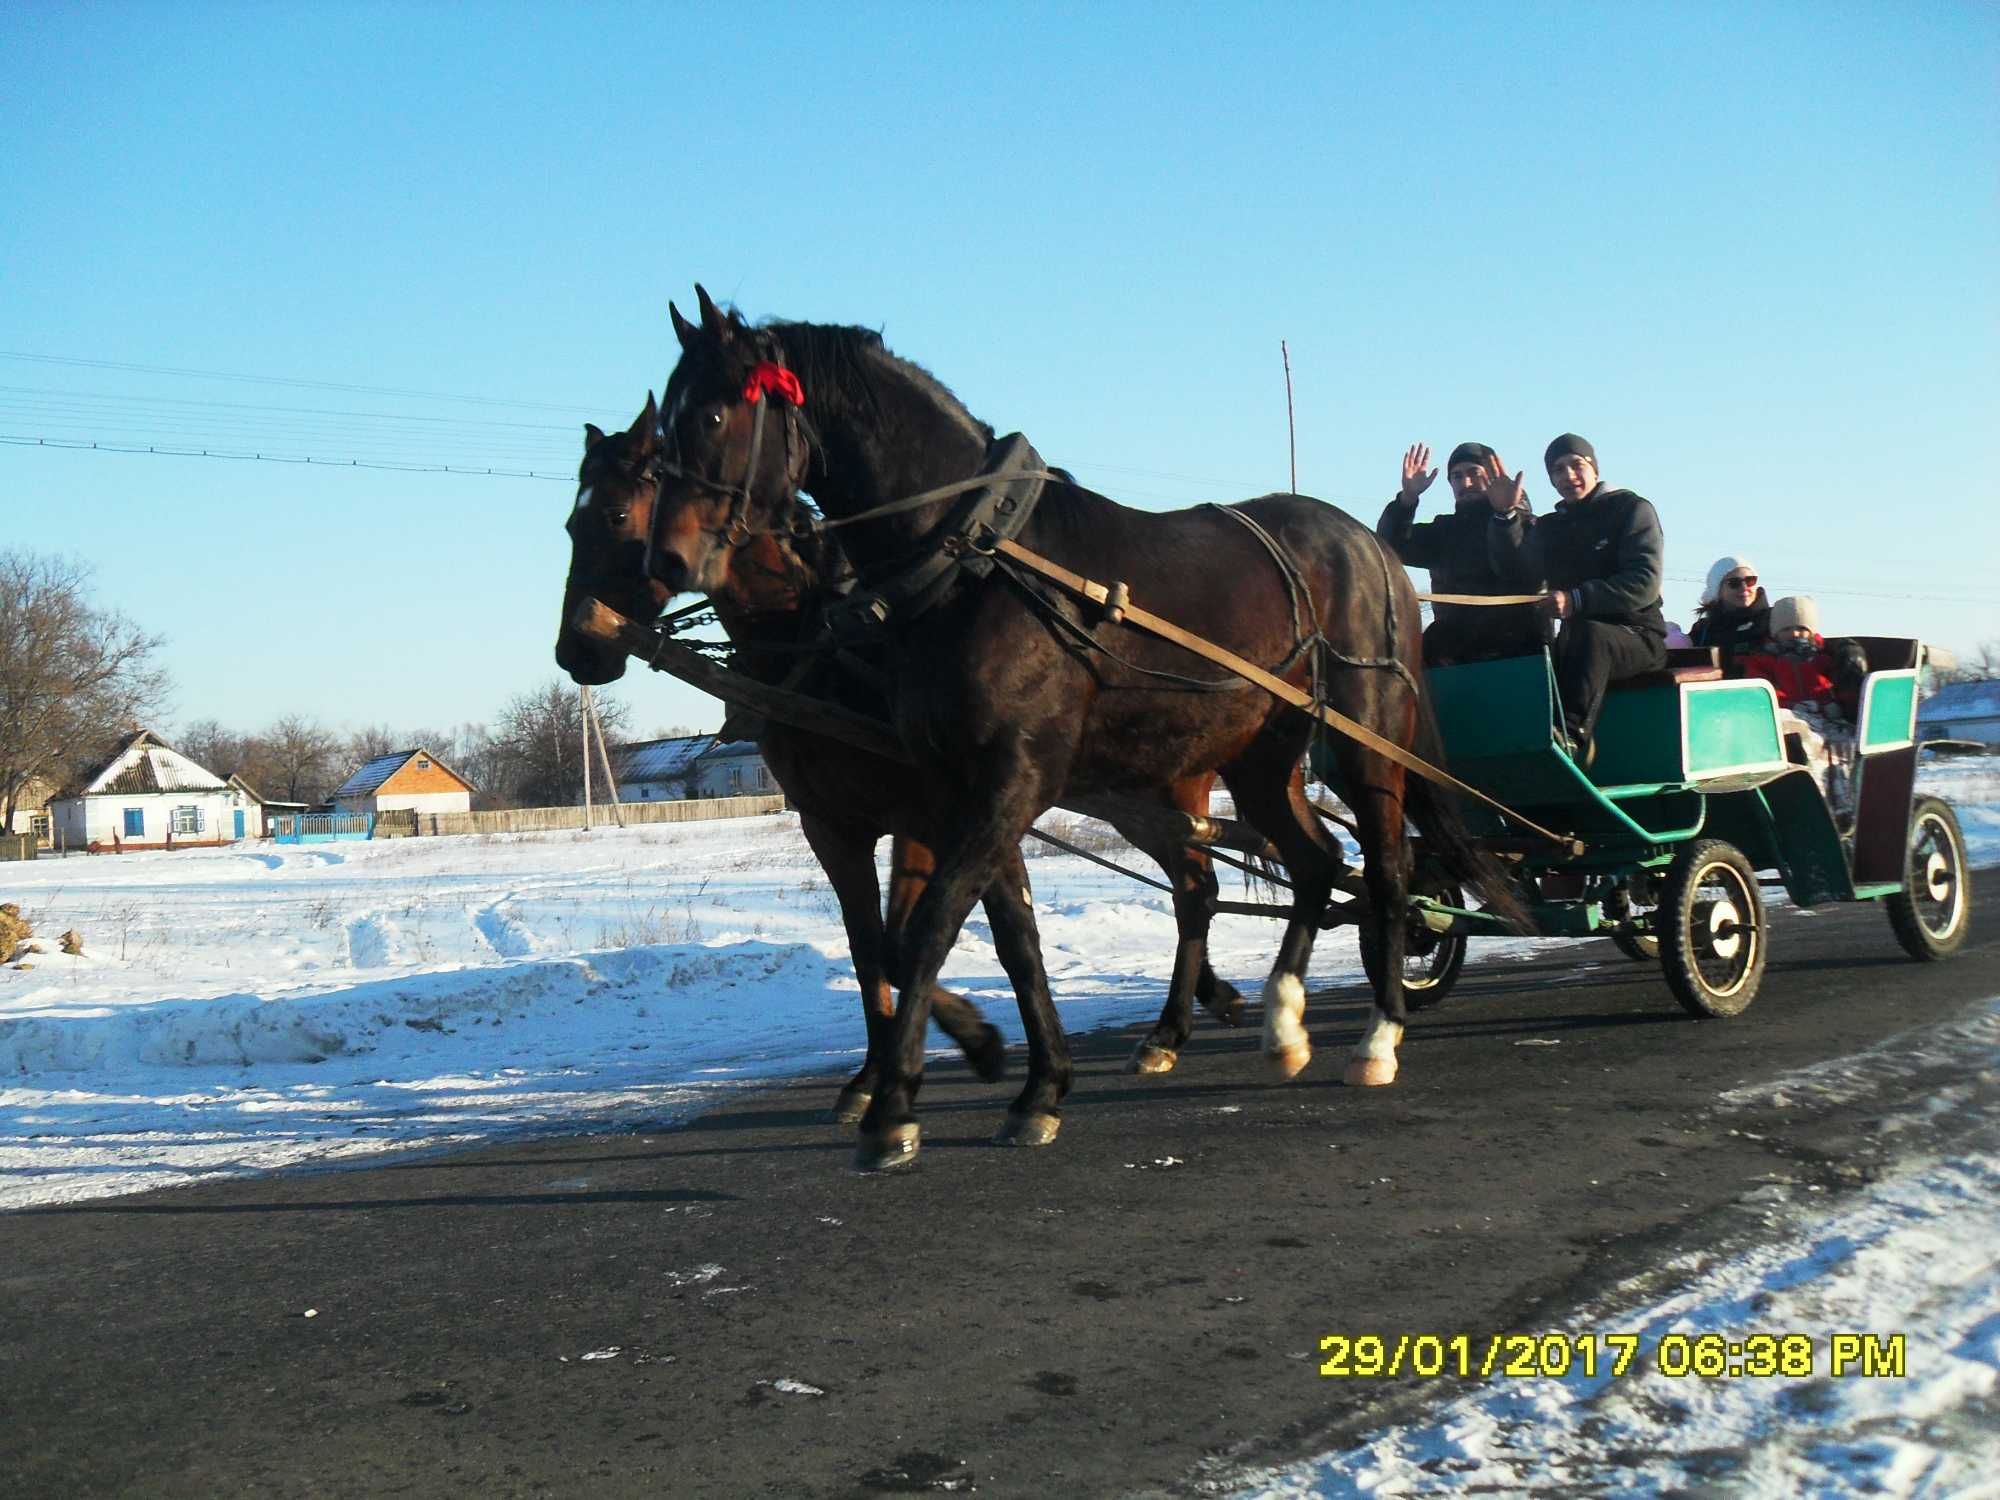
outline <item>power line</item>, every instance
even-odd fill
[[[0,434],[0,444],[113,453],[248,461],[331,468],[378,470],[411,473],[437,473],[483,477],[506,477],[575,483],[574,475],[475,467],[357,459],[338,459],[154,446],[131,446]]]
[[[574,474],[424,462],[299,456],[160,445],[137,445],[0,434],[0,444],[77,451],[197,458],[395,472],[451,474],[460,476],[516,478],[575,484]],[[1825,596],[1925,602],[2000,605],[2000,586],[1991,586],[1993,593],[1901,592],[1806,584],[1800,586],[1802,591]],[[1705,584],[1705,575],[1667,574],[1666,582]]]

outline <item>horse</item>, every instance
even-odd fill
[[[1009,517],[966,510],[997,454],[994,435],[937,380],[864,329],[790,321],[751,326],[697,288],[698,324],[669,307],[681,353],[664,392],[662,480],[652,513],[645,565],[670,593],[723,589],[736,554],[761,534],[783,531],[801,490],[836,527],[864,585],[900,606],[890,696],[896,730],[915,756],[938,827],[934,876],[907,919],[891,976],[899,988],[892,1059],[862,1123],[861,1166],[893,1167],[916,1158],[927,995],[959,928],[996,866],[1042,810],[1076,792],[1180,789],[1218,772],[1243,816],[1278,848],[1293,883],[1293,907],[1263,998],[1263,1053],[1279,1078],[1293,1078],[1310,1058],[1303,977],[1343,856],[1305,799],[1297,770],[1314,722],[1296,709],[1230,679],[1191,676],[1189,652],[1138,630],[1114,608],[1090,612],[994,545],[1003,524],[1021,547],[1087,579],[1118,581],[1122,595],[1284,678],[1397,746],[1436,762],[1439,741],[1420,670],[1419,611],[1411,582],[1366,526],[1326,503],[1287,493],[1161,514],[1135,511],[1051,474]],[[1424,835],[1427,852],[1507,909],[1513,901],[1495,867],[1472,846],[1450,803],[1389,756],[1347,737],[1335,749],[1364,860],[1365,915],[1382,960],[1374,1014],[1343,1075],[1354,1086],[1392,1083],[1406,1018],[1402,981],[1410,858],[1405,813]],[[1016,1103],[1054,1115],[1068,1079],[1054,1074]],[[773,407],[784,440],[764,442]]]
[[[771,721],[756,738],[839,902],[860,989],[868,1041],[866,1060],[835,1101],[834,1119],[857,1124],[871,1101],[890,1051],[893,996],[885,975],[896,936],[933,872],[928,810],[910,792],[910,768],[827,736]],[[666,605],[667,594],[640,566],[657,484],[658,410],[651,394],[629,431],[609,434],[587,423],[576,498],[566,525],[573,545],[555,659],[576,681],[600,686],[623,675],[625,654],[578,632],[569,622],[579,600],[593,596],[634,618],[653,619]],[[772,684],[794,682],[806,662],[815,662],[805,683],[849,707],[881,718],[887,707],[865,677],[829,668],[809,644],[827,603],[852,574],[833,537],[805,531],[760,535],[734,554],[725,584],[711,596],[719,621],[738,649],[734,665],[753,679]],[[1049,1029],[1033,1011],[1038,960],[1027,872],[1016,849],[983,894],[998,954],[1018,991],[1031,1040]],[[1001,1036],[968,1001],[933,985],[929,1000],[939,1026],[956,1041],[979,1077],[992,1082],[1005,1072]],[[1119,830],[1167,869],[1214,894],[1213,873],[1201,853],[1162,842],[1155,828],[1127,823]],[[1191,1029],[1191,1018],[1170,1003],[1134,1056],[1135,1071],[1167,1071]],[[1241,1024],[1244,1003],[1234,987],[1216,977],[1197,949],[1194,997],[1227,1025]],[[886,911],[882,909],[874,848],[886,832],[893,839]],[[1019,1143],[1047,1144],[1031,1131]]]

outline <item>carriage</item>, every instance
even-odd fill
[[[1045,464],[1020,434],[999,438],[934,378],[861,328],[781,321],[754,327],[697,290],[699,323],[669,309],[682,352],[664,394],[622,435],[586,428],[557,661],[580,683],[611,682],[633,655],[768,720],[791,755],[803,828],[839,892],[863,991],[868,1057],[835,1109],[861,1126],[857,1162],[868,1171],[914,1161],[926,1030],[934,1014],[984,1077],[999,1074],[998,1034],[937,981],[971,907],[983,902],[1028,1035],[1027,1076],[998,1139],[1037,1146],[1053,1142],[1074,1073],[1043,965],[1018,843],[1051,804],[1106,818],[1159,865],[1172,892],[1178,944],[1162,1017],[1133,1054],[1139,1072],[1173,1068],[1196,1000],[1232,1025],[1245,1008],[1205,960],[1210,917],[1225,910],[1282,916],[1287,924],[1262,995],[1262,1056],[1281,1080],[1310,1060],[1304,976],[1318,930],[1353,922],[1375,987],[1375,1009],[1341,1076],[1373,1088],[1395,1081],[1408,995],[1442,997],[1481,932],[1607,933],[1636,956],[1656,951],[1676,995],[1700,1015],[1733,1015],[1753,999],[1767,956],[1764,884],[1783,884],[1795,901],[1883,900],[1907,949],[1936,958],[1962,943],[1968,918],[1963,841],[1945,804],[1915,797],[1917,643],[1877,642],[1862,718],[1859,809],[1846,827],[1787,753],[1773,690],[1693,660],[1623,690],[1600,718],[1596,762],[1581,767],[1560,748],[1556,694],[1546,655],[1421,674],[1415,587],[1372,531],[1338,509],[1292,493],[1154,514],[1120,506]],[[753,669],[720,667],[648,624],[680,594],[705,594]],[[1283,904],[1221,901],[1211,866],[1227,849],[1282,863]],[[1344,794],[1359,871],[1305,798],[1299,764],[1317,724],[1324,772]],[[871,849],[885,833],[903,842],[881,907]],[[1206,816],[1216,778],[1229,785],[1241,823]]]
[[[1727,679],[1711,651],[1673,651],[1665,668],[1616,685],[1606,699],[1588,769],[1571,757],[1553,730],[1562,721],[1547,653],[1435,669],[1427,674],[1454,775],[1563,837],[1519,839],[1502,817],[1479,805],[1467,812],[1483,842],[1510,860],[1537,934],[1548,937],[1607,936],[1636,961],[1659,961],[1675,999],[1698,1016],[1736,1016],[1755,998],[1769,952],[1766,888],[1781,888],[1799,908],[1841,900],[1883,904],[1898,942],[1919,962],[1943,958],[1962,945],[1970,922],[1963,837],[1949,804],[1914,790],[1919,748],[1915,725],[1923,647],[1911,639],[1863,638],[1870,669],[1860,693],[1852,809],[1836,813],[1811,771],[1790,757],[1775,691],[1761,678]],[[1468,906],[1460,886],[1418,852],[1403,981],[1412,1007],[1437,1003],[1458,979],[1471,937],[1506,931],[1492,914]],[[1330,758],[1316,752],[1314,769],[1337,791],[1339,778]],[[1363,956],[1374,978],[1379,962],[1363,926]]]

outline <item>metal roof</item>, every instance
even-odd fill
[[[189,791],[225,790],[224,781],[172,748],[150,730],[142,730],[82,782],[78,796]]]
[[[331,794],[334,798],[364,796],[376,790],[414,757],[424,756],[440,769],[469,787],[467,783],[426,748],[419,746],[376,757],[365,763]]]
[[[1919,719],[1928,722],[1942,720],[1975,720],[1987,718],[2000,718],[2000,681],[1988,681],[1950,683],[1923,702],[1919,710]]]
[[[714,742],[712,734],[661,739],[619,746],[616,752],[616,775],[621,784],[664,781],[686,776],[694,764]]]

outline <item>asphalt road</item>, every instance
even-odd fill
[[[1990,870],[1968,949],[1944,965],[1909,963],[1875,907],[1778,914],[1763,994],[1738,1020],[1700,1023],[1683,1015],[1652,971],[1598,941],[1511,963],[1474,957],[1453,999],[1412,1026],[1395,1088],[1343,1089],[1338,1061],[1365,1014],[1358,989],[1316,994],[1308,1016],[1319,1055],[1292,1085],[1264,1082],[1254,1032],[1202,1027],[1174,1075],[1142,1079],[1120,1071],[1138,1029],[1086,1037],[1060,1143],[1042,1152],[988,1146],[1013,1084],[981,1085],[960,1066],[935,1067],[924,1096],[925,1160],[905,1176],[856,1176],[848,1137],[825,1120],[830,1078],[749,1093],[684,1129],[526,1141],[374,1169],[273,1176],[0,1217],[0,1491],[10,1495],[583,1495],[844,1497],[934,1491],[1034,1497],[1196,1492],[1221,1466],[1315,1452],[1438,1387],[1322,1380],[1315,1352],[1322,1333],[1557,1330],[1582,1298],[1741,1217],[1729,1205],[1775,1174],[1841,1191],[1877,1168],[1876,1126],[1928,1084],[1901,1076],[1864,1107],[1718,1114],[1717,1092],[1964,1013],[2000,991],[2000,928]]]

